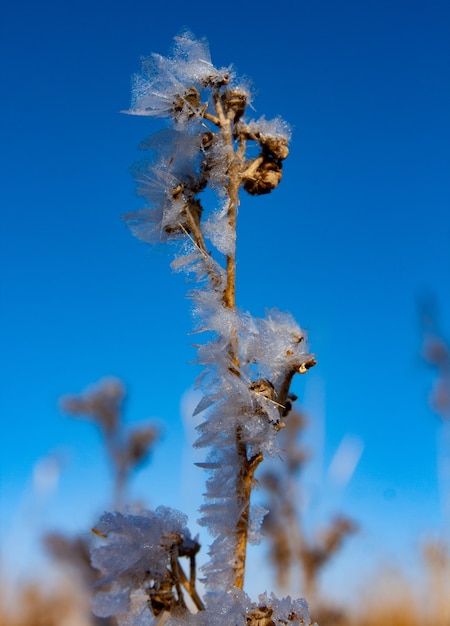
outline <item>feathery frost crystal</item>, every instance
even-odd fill
[[[236,226],[241,188],[252,196],[271,193],[281,182],[283,162],[289,152],[290,128],[281,118],[250,120],[246,115],[251,93],[246,83],[236,78],[232,67],[217,69],[212,63],[207,43],[186,32],[176,38],[173,52],[168,58],[155,54],[143,61],[141,73],[134,76],[131,114],[166,118],[167,125],[139,146],[150,154],[147,159],[133,167],[139,194],[148,204],[123,216],[135,236],[149,244],[166,241],[175,245],[172,269],[190,274],[197,285],[190,293],[197,333],[203,333],[206,341],[198,347],[197,361],[204,368],[197,382],[204,394],[195,412],[203,416],[196,445],[210,449],[204,463],[199,464],[209,473],[200,521],[214,539],[209,549],[209,560],[203,568],[204,598],[200,598],[195,587],[195,557],[200,545],[190,537],[183,514],[162,507],[153,512],[104,514],[95,530],[100,545],[92,552],[93,563],[104,576],[93,606],[99,616],[117,615],[120,624],[149,624],[164,614],[168,624],[241,625],[268,626],[309,623],[305,601],[262,596],[252,603],[243,591],[247,543],[260,541],[259,529],[266,510],[250,505],[255,471],[266,455],[283,454],[277,447],[277,434],[283,426],[295,398],[289,390],[295,373],[303,374],[316,363],[308,348],[306,335],[290,314],[272,310],[263,318],[255,318],[235,305],[236,262]],[[179,557],[189,558],[189,576],[181,568]]]

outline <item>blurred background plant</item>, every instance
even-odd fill
[[[92,533],[85,532],[78,536],[70,536],[60,531],[49,532],[42,538],[46,549],[57,567],[56,571],[59,582],[54,581],[49,587],[40,581],[26,583],[22,588],[12,590],[13,603],[5,594],[3,611],[9,624],[17,626],[31,624],[80,626],[98,624],[106,626],[114,622],[109,618],[99,618],[92,613],[90,602],[92,591],[99,579],[99,571],[92,566],[90,554],[93,537]],[[99,430],[112,476],[112,498],[104,500],[104,506],[111,506],[116,510],[131,507],[140,508],[139,503],[132,502],[127,491],[132,474],[149,461],[152,452],[160,435],[160,428],[153,424],[139,424],[130,429],[124,424],[124,408],[126,397],[125,385],[119,379],[110,377],[101,380],[78,395],[67,395],[61,399],[60,405],[63,412],[75,418],[86,418],[95,424]],[[8,594],[8,583],[2,589]]]
[[[346,538],[357,531],[357,524],[343,515],[336,515],[326,528],[315,529],[313,537],[308,537],[302,521],[306,514],[305,507],[306,494],[302,488],[301,472],[310,458],[311,453],[304,449],[300,438],[307,425],[307,420],[303,413],[294,409],[280,435],[281,445],[284,452],[284,463],[277,466],[279,471],[264,471],[259,479],[266,494],[268,513],[264,520],[263,529],[270,542],[270,559],[276,573],[276,579],[279,589],[290,591],[296,586],[299,593],[308,599],[311,608],[316,609],[325,601],[319,597],[319,578],[322,570],[341,547]]]
[[[70,395],[61,399],[61,407],[64,412],[76,418],[82,417],[90,420],[98,427],[101,434],[113,477],[113,498],[111,504],[114,509],[119,510],[123,508],[125,504],[130,504],[126,492],[127,485],[132,473],[148,461],[154,446],[159,438],[159,429],[153,424],[144,424],[136,426],[130,430],[125,427],[123,419],[123,411],[126,395],[125,387],[122,381],[115,378],[109,378],[102,380],[79,395]]]
[[[420,305],[420,313],[423,337],[422,350],[422,354],[425,361],[430,367],[434,375],[432,390],[429,399],[430,406],[435,413],[442,419],[444,425],[450,421],[450,346],[441,329],[438,317],[438,310],[437,304],[434,298],[429,297],[423,299]]]

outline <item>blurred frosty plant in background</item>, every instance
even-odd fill
[[[81,416],[89,419],[99,426],[114,474],[114,507],[119,508],[124,507],[126,500],[125,492],[130,474],[148,459],[159,435],[157,427],[152,424],[143,424],[135,427],[130,431],[124,428],[122,412],[126,393],[124,384],[120,380],[111,377],[103,379],[79,395],[69,395],[61,398],[61,407],[67,413],[75,417]]]
[[[318,609],[323,612],[324,605],[319,592],[319,578],[322,571],[339,550],[346,538],[357,531],[357,525],[350,519],[341,515],[335,516],[324,528],[310,536],[305,526],[305,516],[306,508],[303,495],[299,490],[298,479],[311,455],[300,443],[298,436],[305,430],[307,421],[304,414],[294,409],[286,422],[286,427],[280,434],[283,451],[283,462],[271,469],[266,468],[260,477],[261,484],[265,489],[269,513],[264,519],[263,530],[269,541],[269,558],[275,570],[278,586],[283,589],[300,587],[307,597],[313,618],[317,617]]]

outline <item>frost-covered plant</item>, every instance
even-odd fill
[[[279,452],[276,440],[291,407],[290,386],[295,373],[303,374],[316,363],[308,349],[306,335],[290,314],[272,310],[263,318],[255,318],[235,305],[236,227],[240,188],[254,196],[270,193],[281,181],[283,160],[288,156],[289,126],[279,118],[247,120],[246,113],[251,97],[249,85],[236,77],[232,67],[218,69],[212,64],[207,43],[186,32],[176,38],[173,53],[168,58],[155,54],[143,61],[142,72],[135,76],[130,114],[166,118],[167,126],[149,138],[140,146],[151,154],[134,168],[139,193],[149,205],[123,216],[135,236],[148,243],[169,242],[176,245],[172,269],[192,275],[197,286],[190,291],[197,331],[206,333],[204,343],[198,346],[198,363],[204,367],[198,383],[204,394],[195,412],[204,414],[197,446],[210,448],[203,466],[209,474],[200,522],[214,538],[204,572],[205,599],[196,598],[194,574],[196,543],[190,554],[184,554],[192,541],[179,514],[169,509],[133,514],[106,514],[96,528],[100,544],[92,553],[93,562],[102,572],[108,589],[96,597],[95,606],[102,616],[117,615],[120,623],[148,624],[163,611],[169,614],[170,624],[253,624],[261,626],[290,623],[298,624],[308,620],[305,602],[262,596],[253,604],[243,592],[247,543],[259,540],[258,531],[264,512],[250,503],[255,471],[264,458]],[[207,207],[201,194],[208,189],[215,193],[216,206]],[[177,558],[189,555],[192,575],[186,576]],[[189,611],[181,593],[183,586],[194,603],[193,614]]]

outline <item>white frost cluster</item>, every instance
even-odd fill
[[[222,208],[215,211],[212,215],[210,219],[205,221],[203,225],[203,229],[206,237],[218,251],[227,256],[232,256],[235,251],[236,236],[229,223],[228,216],[228,202]]]
[[[206,586],[211,589],[219,589],[232,581],[233,573],[234,535],[237,521],[241,513],[236,492],[236,481],[241,461],[236,451],[236,428],[239,427],[241,440],[247,447],[249,458],[260,453],[270,457],[279,452],[276,440],[284,407],[278,401],[285,382],[307,362],[311,359],[305,334],[290,314],[274,310],[268,312],[266,318],[253,318],[249,314],[225,308],[214,293],[203,291],[193,292],[196,314],[202,322],[201,330],[214,332],[213,338],[198,348],[198,361],[205,367],[197,382],[205,394],[196,409],[195,414],[205,411],[205,420],[198,426],[199,436],[195,446],[212,448],[205,462],[199,465],[210,473],[206,485],[206,502],[201,507],[201,522],[215,539],[210,548],[210,560],[203,568]],[[264,514],[253,505],[250,514],[251,524],[250,543],[258,543],[260,539],[259,530]],[[235,337],[236,355],[229,354],[230,338]],[[240,365],[238,371],[234,362],[236,356]]]
[[[150,592],[159,589],[162,594],[168,589],[164,586],[169,580],[169,589],[172,582],[168,572],[171,565],[170,557],[175,546],[185,545],[188,549],[193,543],[186,525],[186,515],[166,507],[160,507],[154,511],[142,511],[138,514],[104,513],[95,529],[101,544],[92,551],[92,565],[101,572],[102,576],[97,586],[107,587],[108,591],[97,591],[92,603],[93,612],[100,618],[114,617],[119,626],[148,626],[159,623],[159,615],[155,616],[150,607]],[[269,598],[266,594],[259,596],[258,602],[252,602],[245,592],[223,584],[223,577],[222,584],[210,585],[206,595],[204,609],[193,614],[185,610],[166,612],[164,621],[169,626],[223,626],[228,623],[237,626],[267,624],[271,621],[276,626],[284,626],[288,624],[302,626],[310,623],[306,602],[302,600],[278,599],[273,593]],[[220,517],[216,515],[216,521],[220,526]],[[216,544],[215,549],[221,550],[221,546]]]
[[[207,40],[197,40],[190,32],[186,32],[180,36],[175,38],[175,46],[172,56],[166,58],[156,53],[142,60],[142,72],[133,77],[132,103],[129,114],[165,117],[172,114],[179,98],[181,99],[178,121],[184,122],[194,116],[198,116],[199,112],[195,104],[195,95],[190,89],[201,90],[210,83],[230,80],[230,68],[216,69],[212,63]]]
[[[190,540],[190,534],[186,525],[187,517],[178,511],[165,507],[159,507],[154,511],[142,511],[138,514],[124,514],[117,512],[104,513],[95,529],[100,545],[91,551],[91,561],[93,566],[103,574],[98,586],[109,586],[108,591],[98,591],[93,601],[93,610],[98,617],[123,616],[136,612],[140,613],[145,610],[148,619],[152,618],[148,606],[148,595],[142,595],[142,591],[151,587],[156,588],[167,578],[167,568],[170,561],[170,554],[173,546]]]
[[[184,233],[180,225],[185,222],[184,213],[189,202],[193,200],[193,194],[185,191],[183,186],[184,182],[194,182],[198,175],[200,142],[202,137],[198,134],[178,133],[170,129],[165,129],[144,142],[142,146],[154,153],[152,158],[138,162],[132,167],[132,172],[137,182],[137,194],[145,199],[149,206],[143,209],[127,213],[123,217],[134,235],[149,244],[154,244]]]
[[[268,311],[265,318],[254,318],[250,314],[228,309],[221,304],[217,297],[209,292],[192,292],[195,305],[194,312],[203,324],[199,330],[214,332],[216,337],[198,348],[198,360],[205,368],[198,381],[198,385],[204,390],[205,394],[196,411],[197,414],[216,403],[221,405],[221,414],[223,419],[223,404],[231,405],[229,410],[237,420],[239,412],[243,414],[243,427],[252,430],[249,424],[252,416],[265,415],[265,421],[275,425],[279,422],[280,408],[277,400],[287,378],[294,373],[301,371],[301,367],[311,359],[306,334],[295,321],[291,314],[274,310]],[[273,394],[268,393],[264,386],[253,384],[263,379],[271,382]],[[235,336],[237,353],[231,356],[228,348],[232,336]],[[232,361],[236,356],[240,365],[238,373]],[[224,436],[224,430],[221,426],[213,437],[220,433]],[[234,424],[230,424],[230,437],[234,432]],[[204,445],[202,438],[199,445]],[[258,427],[255,422],[256,432]]]
[[[291,128],[289,124],[279,116],[271,120],[267,120],[264,115],[256,120],[252,121],[247,124],[247,128],[249,132],[269,138],[282,138],[288,141],[291,137]]]
[[[273,593],[269,596],[265,594],[260,595],[257,602],[253,602],[245,592],[234,589],[228,592],[223,590],[207,594],[205,610],[195,614],[188,614],[178,617],[172,615],[166,623],[169,626],[270,626],[310,626],[310,621],[307,603],[303,599],[293,600],[288,596],[279,600]]]
[[[301,328],[290,313],[283,313],[275,309],[267,312],[266,318],[253,318],[248,314],[244,317],[240,339],[240,350],[242,354],[242,362],[250,364],[256,364],[258,377],[271,379],[277,393],[280,391],[279,386],[287,373],[294,371],[298,371],[302,364],[308,361],[312,357],[308,349],[306,333]]]

